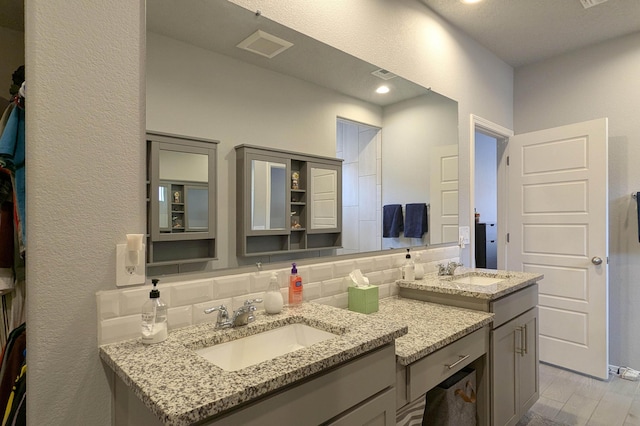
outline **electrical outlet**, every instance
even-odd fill
[[[470,227],[466,226],[462,226],[460,227],[459,228],[459,238],[462,238],[462,242],[465,244],[470,244]]]
[[[116,267],[116,285],[119,287],[140,284],[144,284],[146,279],[145,271],[146,267],[145,248],[144,243],[141,252],[141,256],[139,259],[139,265],[132,269],[130,273],[127,269],[126,264],[127,248],[127,244],[117,244]]]

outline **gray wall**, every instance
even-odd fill
[[[87,3],[80,0],[34,0],[26,3],[26,50],[29,97],[27,136],[29,174],[27,184],[27,232],[29,239],[27,274],[27,292],[29,388],[28,425],[109,425],[111,421],[110,393],[112,377],[99,361],[97,346],[96,292],[115,288],[115,244],[124,242],[126,233],[145,232],[144,78],[145,46],[143,3],[120,0]],[[455,30],[420,3],[413,0],[364,0],[345,2],[322,2],[265,0],[235,1],[252,9],[260,9],[266,16],[459,101],[460,120],[461,164],[468,164],[469,114],[474,113],[506,127],[512,127],[513,70],[473,40]],[[468,166],[461,168],[461,181],[469,183]],[[426,30],[434,37],[423,37]]]
[[[637,280],[640,275],[640,245],[638,241],[636,206],[630,194],[640,190],[640,130],[637,117],[640,112],[640,80],[637,73],[640,68],[640,32],[587,48],[561,57],[518,69],[515,74],[515,134],[602,117],[609,117],[609,184],[610,294],[609,298],[610,362],[615,365],[625,365],[636,369],[640,368],[640,342],[637,331],[640,326],[640,287]]]

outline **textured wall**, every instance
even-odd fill
[[[640,109],[640,82],[635,71],[640,69],[640,32],[563,56],[519,69],[515,76],[515,132],[520,133],[603,117],[609,117],[609,182],[610,294],[609,299],[610,325],[610,363],[617,365],[627,365],[636,369],[640,368],[640,342],[637,337],[637,331],[640,326],[640,288],[637,283],[640,272],[640,252],[635,204],[630,196],[632,192],[640,191],[640,128],[638,124],[638,113]]]
[[[28,377],[29,399],[27,416],[29,425],[109,425],[111,414],[109,377],[98,360],[95,292],[115,287],[115,244],[125,242],[125,234],[145,232],[143,104],[144,94],[142,57],[144,15],[141,3],[124,0],[89,2],[78,0],[34,0],[26,3],[27,110],[27,259]]]

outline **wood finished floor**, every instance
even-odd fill
[[[640,425],[640,382],[622,379],[614,375],[610,375],[610,381],[602,381],[541,363],[539,371],[540,375],[540,398],[532,408],[528,416],[520,422],[517,426],[570,425],[609,426],[625,426]]]

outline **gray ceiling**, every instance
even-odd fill
[[[640,0],[610,0],[585,9],[580,0],[485,0],[478,4],[466,5],[457,0],[415,0],[421,1],[449,22],[469,35],[515,68],[610,39],[635,32],[640,31]]]
[[[583,8],[580,0],[487,0],[475,5],[465,5],[457,0],[414,0],[424,4],[486,47],[510,65],[516,67],[561,54],[592,44],[635,32],[640,31],[640,0],[610,0],[587,9]],[[0,26],[24,32],[23,14],[24,10],[23,0],[0,0]],[[155,0],[148,0],[148,4],[152,4]]]

